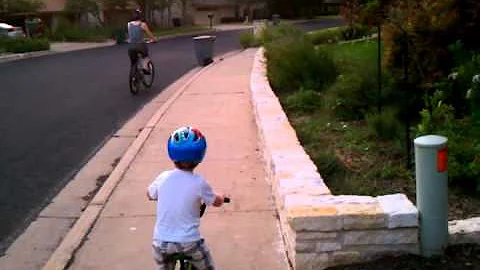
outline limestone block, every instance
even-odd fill
[[[462,220],[449,221],[449,225],[450,243],[454,244],[471,243],[480,243],[480,217],[475,217],[477,218],[473,218]]]
[[[294,230],[299,231],[313,231],[322,232],[342,230],[343,222],[342,217],[337,215],[337,208],[329,206],[317,207],[292,207],[288,208],[285,206],[287,213],[287,219],[290,225]]]
[[[292,207],[301,206],[323,207],[324,206],[350,206],[354,207],[356,205],[370,205],[375,208],[379,203],[372,197],[366,196],[348,196],[344,195],[340,196],[331,195],[315,196],[311,196],[299,194],[292,195],[286,196],[286,206]]]
[[[335,265],[350,264],[355,263],[361,260],[360,252],[356,251],[335,251],[331,256],[331,265]]]
[[[295,270],[319,270],[324,269],[328,267],[328,261],[329,259],[328,254],[324,253],[323,254],[311,253],[297,253],[294,260]]]
[[[341,251],[352,251],[359,252],[362,258],[369,258],[378,256],[384,254],[397,254],[402,253],[419,254],[419,246],[418,242],[413,244],[402,244],[380,245],[371,245],[373,244],[364,245],[344,246]]]
[[[392,195],[380,196],[377,198],[383,210],[387,215],[388,223],[388,228],[411,227],[418,227],[418,211],[416,207],[409,201],[406,195],[402,194],[394,194]]]
[[[364,229],[383,228],[387,226],[386,222],[387,218],[385,214],[378,204],[350,204],[346,203],[337,206],[339,213],[343,218],[343,227],[345,230],[360,229]]]
[[[319,196],[320,195],[329,195],[330,191],[321,178],[304,178],[298,177],[292,179],[287,178],[279,179],[277,181],[277,187],[276,191],[278,195],[283,197],[290,194],[298,194]]]
[[[383,230],[354,231],[344,232],[344,245],[383,245],[406,244],[411,244],[418,243],[418,230],[415,228],[409,229]]]
[[[367,196],[347,195],[340,195],[336,196],[326,196],[321,198],[321,200],[325,201],[325,203],[338,204],[377,204],[377,202],[374,197]]]
[[[342,249],[342,245],[340,243],[336,242],[318,241],[316,247],[316,252],[320,253],[323,252],[328,252],[337,251]]]
[[[337,238],[338,234],[339,233],[333,232],[297,232],[296,235],[296,239],[299,240],[318,240],[333,239]]]
[[[298,252],[315,252],[317,246],[315,242],[313,241],[297,241],[295,244],[295,251]]]

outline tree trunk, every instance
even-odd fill
[[[167,7],[167,27],[170,27],[171,26],[172,14],[172,3],[170,2]]]
[[[186,22],[187,18],[186,19],[187,15],[187,6],[188,2],[187,4],[188,1],[187,0],[183,0],[181,1],[182,7],[182,16],[184,23]]]

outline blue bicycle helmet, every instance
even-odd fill
[[[169,138],[167,143],[168,153],[171,160],[175,162],[187,162],[200,163],[203,159],[205,155],[207,145],[205,138],[199,130],[191,127],[182,127],[174,131]]]

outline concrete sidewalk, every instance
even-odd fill
[[[289,269],[270,187],[265,178],[250,98],[249,83],[255,49],[244,51],[208,67],[160,109],[132,145],[118,165],[125,167],[118,175],[118,180],[108,180],[48,262],[44,269],[63,269],[66,262],[70,260],[68,269],[155,269],[151,249],[151,239],[155,216],[155,204],[145,198],[146,188],[161,171],[173,168],[166,152],[166,141],[170,133],[179,126],[190,125],[198,127],[206,136],[208,143],[207,156],[197,171],[208,179],[215,190],[232,195],[232,203],[220,208],[209,208],[202,220],[201,230],[211,250],[218,269],[240,270],[253,269]],[[75,244],[84,241],[74,254]],[[88,220],[94,223],[91,229]]]

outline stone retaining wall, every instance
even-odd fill
[[[255,58],[251,79],[251,94],[259,136],[261,140],[268,179],[271,183],[281,223],[281,229],[286,241],[288,256],[296,270],[321,269],[334,265],[350,263],[373,258],[378,255],[392,252],[396,253],[403,252],[418,253],[418,213],[416,208],[403,193],[377,197],[361,196],[333,195],[325,184],[316,167],[299,142],[295,131],[290,124],[276,96],[270,87],[267,77],[263,49],[259,49]]]

